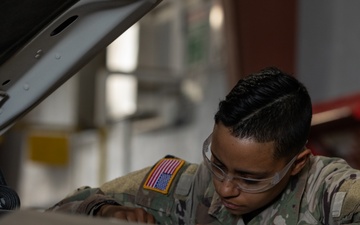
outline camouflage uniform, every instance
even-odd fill
[[[141,207],[153,214],[158,223],[163,224],[245,224],[242,219],[229,213],[222,205],[214,189],[209,172],[203,164],[198,165],[184,162],[178,169],[166,193],[161,193],[156,190],[149,190],[145,184],[156,166],[138,171],[106,183],[99,188],[86,188],[77,192],[49,209],[55,211],[64,211],[92,215],[102,204],[120,204],[126,206]],[[309,162],[300,174],[292,179],[280,197],[250,221],[246,224],[252,225],[257,224],[275,224],[279,225],[308,224],[324,224],[328,225],[339,224],[360,224],[360,171],[352,169],[345,161],[341,159],[316,156],[311,156]]]

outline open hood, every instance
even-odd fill
[[[28,112],[71,77],[97,54],[107,46],[127,29],[158,4],[162,0],[33,0],[29,1],[23,0],[1,0],[0,5],[0,105],[0,132],[4,133],[16,120]]]

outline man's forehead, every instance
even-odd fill
[[[250,139],[241,139],[235,138],[231,142],[223,139],[219,139],[214,136],[211,146],[211,151],[215,158],[220,162],[230,169],[241,171],[252,171],[263,172],[272,171],[275,166],[276,168],[278,164],[282,164],[282,160],[275,159],[274,154],[275,148],[273,142],[260,143]]]

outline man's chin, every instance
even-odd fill
[[[243,207],[242,207],[235,209],[231,208],[227,208],[225,205],[226,210],[232,214],[233,215],[237,216],[241,216],[247,214],[251,212],[252,211],[247,208]]]

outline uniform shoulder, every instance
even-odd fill
[[[123,176],[119,177],[107,182],[100,186],[100,189],[105,193],[120,193],[125,192],[129,194],[135,194],[139,188],[144,178],[151,168],[152,167],[145,167],[145,168],[135,171],[129,173]]]
[[[336,158],[320,156],[314,156],[310,158],[311,165],[311,170],[310,170],[308,183],[312,183],[313,190],[320,190],[323,186],[323,191],[317,192],[318,197],[320,194],[323,196],[322,200],[324,209],[329,209],[324,211],[325,213],[324,217],[328,218],[328,221],[336,221],[338,225],[351,222],[360,222],[360,219],[356,219],[360,214],[360,209],[359,205],[360,199],[360,170],[355,169],[348,165],[346,161],[340,158]],[[317,195],[313,197],[317,200]]]

